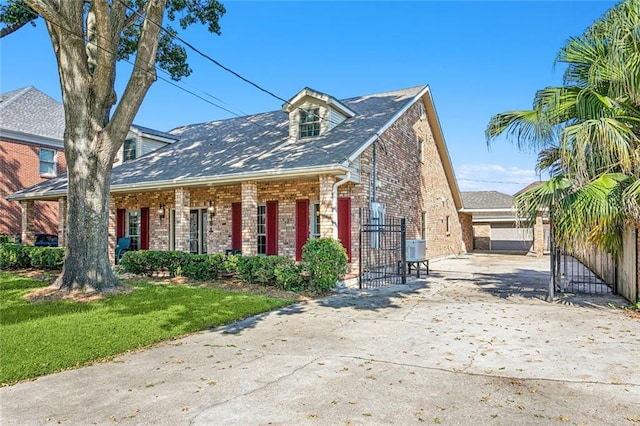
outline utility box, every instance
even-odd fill
[[[426,240],[406,240],[406,262],[415,262],[426,259]]]

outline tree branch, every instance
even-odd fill
[[[19,23],[14,23],[14,24],[1,29],[0,32],[0,38],[2,38],[16,31],[21,28],[28,23],[26,22],[17,22]]]
[[[140,35],[134,67],[122,97],[115,110],[106,130],[110,133],[112,139],[119,140],[124,138],[143,99],[152,83],[156,80],[156,72],[155,65],[157,57],[159,38],[164,13],[166,6],[166,0],[151,0],[147,3],[145,16]]]

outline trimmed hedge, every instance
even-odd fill
[[[258,255],[254,256],[231,255],[227,256],[221,254],[199,255],[176,251],[160,251],[150,250],[125,252],[120,261],[120,266],[124,272],[150,276],[159,272],[166,272],[171,276],[183,276],[196,280],[216,280],[222,275],[236,275],[245,282],[275,286],[281,289],[297,291],[306,290],[323,292],[335,287],[338,280],[342,278],[346,272],[347,258],[346,252],[338,240],[330,238],[320,238],[308,241],[303,248],[302,262],[297,263],[287,257]]]
[[[31,267],[45,269],[62,269],[64,261],[65,253],[64,248],[58,247],[45,247],[25,246],[15,243],[5,243],[0,245],[0,269],[8,269],[27,268]]]
[[[298,291],[307,290],[323,292],[335,287],[346,271],[347,255],[339,241],[331,238],[310,239],[302,249],[302,262],[297,263],[289,258],[281,256],[252,256],[212,254],[208,255],[197,255],[179,251],[162,251],[152,250],[126,251],[120,260],[119,267],[125,272],[140,275],[152,276],[156,273],[168,273],[171,277],[180,276],[202,281],[215,280],[221,276],[236,275],[246,282],[274,286],[280,289]],[[65,248],[23,246],[15,243],[0,244],[0,269],[35,268],[62,269],[65,255]]]

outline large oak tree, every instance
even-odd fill
[[[127,134],[137,112],[148,90],[156,79],[156,66],[168,71],[174,80],[190,74],[185,49],[175,42],[173,29],[163,24],[165,20],[176,22],[183,29],[197,23],[207,25],[210,32],[220,34],[218,21],[226,9],[215,0],[11,0],[0,8],[1,38],[29,23],[34,24],[40,18],[44,19],[57,61],[65,116],[64,144],[68,173],[66,254],[64,268],[55,284],[62,290],[80,289],[85,290],[110,291],[118,286],[119,282],[111,266],[108,255],[108,232],[109,192],[113,161]],[[129,60],[134,64],[124,90],[119,100],[114,89],[116,78],[116,63],[121,60]]]

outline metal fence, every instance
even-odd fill
[[[359,287],[363,289],[402,284],[406,284],[406,223],[404,218],[390,217],[375,211],[360,209],[359,214]]]

